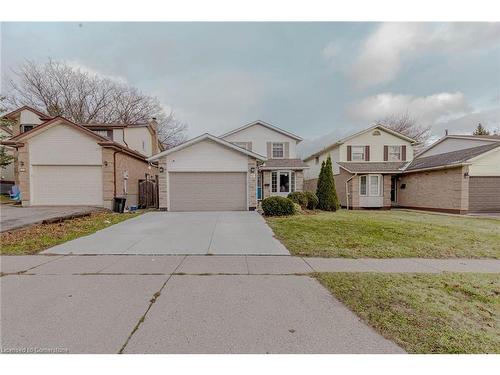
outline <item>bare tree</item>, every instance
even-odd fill
[[[80,124],[97,123],[146,123],[153,117],[157,118],[159,138],[166,147],[172,147],[185,140],[185,133],[187,126],[176,119],[173,113],[167,114],[156,97],[146,95],[135,88],[112,80],[88,73],[64,63],[49,59],[45,64],[39,65],[32,61],[28,61],[17,70],[13,71],[14,77],[10,81],[10,92],[9,101],[11,105],[16,106],[28,105],[45,112],[52,116],[60,115]]]
[[[423,144],[428,140],[431,134],[431,126],[425,126],[418,123],[417,119],[413,117],[407,112],[406,113],[397,115],[397,114],[386,117],[377,121],[379,123],[391,129],[401,133]]]

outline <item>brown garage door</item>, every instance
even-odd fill
[[[247,177],[245,172],[170,172],[169,177],[170,195],[170,211],[228,211],[247,210],[247,200],[246,193]]]
[[[494,176],[496,177],[470,177],[469,182],[469,212],[500,212],[500,177]]]

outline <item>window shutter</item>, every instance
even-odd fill
[[[365,146],[365,161],[370,161],[370,146]]]
[[[284,158],[288,159],[289,157],[289,142],[285,142],[284,145]]]
[[[267,142],[267,156],[268,158],[272,158],[272,142]]]
[[[403,145],[402,148],[402,152],[401,152],[402,154],[401,159],[402,157],[402,161],[406,161],[406,145]]]
[[[384,161],[388,161],[388,146],[386,145],[384,145]]]
[[[347,147],[347,161],[351,161],[352,159],[352,148],[349,144]]]

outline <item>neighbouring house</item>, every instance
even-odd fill
[[[456,149],[450,152],[436,153],[436,149],[440,148],[443,151],[450,149],[442,139],[434,148],[434,144],[423,152],[407,166],[398,181],[397,202],[400,207],[464,214],[470,212],[500,212],[500,139],[496,142],[491,142],[478,146],[461,149]],[[455,138],[449,137],[454,143],[450,145],[455,146]],[[469,146],[475,144],[471,142],[462,146]]]
[[[336,188],[341,206],[355,209],[368,208],[382,208],[387,209],[396,204],[397,179],[409,162],[413,160],[415,140],[379,124],[344,138],[305,158],[304,162],[310,167],[305,172],[304,189],[315,192],[322,162],[330,156],[332,161],[332,165]]]
[[[307,165],[296,157],[296,146],[302,139],[296,135],[262,121],[255,121],[217,137],[207,133],[153,156],[147,160],[159,162],[159,203],[160,209],[172,211],[250,210],[256,209],[260,200],[267,197],[276,195],[287,196],[290,192],[303,190],[303,175]]]
[[[3,116],[13,121],[12,137],[1,142],[13,150],[15,158],[14,165],[14,178],[21,191],[23,206],[44,205],[85,205],[111,208],[113,197],[127,197],[127,205],[137,204],[139,179],[153,178],[157,173],[157,168],[150,165],[146,158],[162,149],[156,134],[156,124],[154,120],[147,124],[77,124],[62,117],[52,118],[32,108],[25,106]]]
[[[415,142],[409,138],[380,125],[376,125],[339,141],[304,159],[310,167],[306,172],[305,189],[315,191],[321,163],[328,155],[332,156],[334,177],[339,198],[342,206],[355,209],[366,208],[384,208],[397,207],[464,214],[470,212],[500,212],[500,136],[447,135],[426,148],[413,157]]]

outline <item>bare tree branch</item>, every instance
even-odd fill
[[[176,119],[172,112],[167,114],[157,98],[143,94],[135,88],[121,83],[82,71],[67,64],[50,59],[44,64],[39,65],[32,61],[28,61],[17,70],[13,71],[13,77],[10,81],[10,88],[9,103],[13,106],[28,105],[45,112],[52,116],[63,116],[75,122],[83,124],[100,122],[105,123],[146,123],[155,116],[158,123],[159,140],[167,147],[172,147],[185,140],[185,132],[188,126]]]
[[[429,138],[431,134],[431,126],[420,125],[415,117],[413,117],[407,112],[403,114],[395,114],[378,120],[377,123],[378,123],[403,134],[409,137],[414,139],[422,144],[426,142]]]

